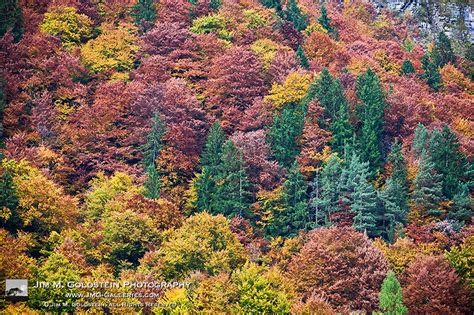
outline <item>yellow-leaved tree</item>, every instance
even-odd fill
[[[273,104],[274,108],[278,109],[282,108],[285,104],[292,103],[292,102],[296,103],[302,100],[306,94],[311,82],[311,75],[298,72],[293,72],[288,75],[283,84],[274,83],[269,93],[265,98],[265,100],[269,101]]]
[[[60,38],[64,47],[71,48],[82,42],[86,41],[92,37],[92,26],[93,22],[85,14],[78,14],[76,8],[64,6],[60,6],[58,7],[51,7],[45,15],[44,19],[40,27],[42,31],[58,37]]]
[[[52,231],[59,231],[66,227],[72,227],[78,218],[77,199],[67,195],[62,188],[48,178],[38,169],[33,167],[27,162],[23,160],[19,163],[13,160],[4,160],[3,167],[11,171],[13,175],[13,182],[15,186],[18,199],[17,215],[20,219],[22,228],[36,231],[43,235],[47,235]]]
[[[126,23],[122,23],[115,27],[111,24],[103,24],[100,28],[103,33],[93,40],[89,41],[82,47],[81,54],[82,59],[86,66],[94,73],[113,71],[121,73],[127,72],[133,69],[136,59],[135,55],[139,47],[135,44],[137,40],[137,29],[133,25]]]

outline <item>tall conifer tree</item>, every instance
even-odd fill
[[[423,150],[427,148],[428,140],[429,134],[428,136],[428,131],[424,125],[420,123],[419,123],[416,129],[415,130],[414,137],[412,145],[412,149],[415,154],[418,158],[421,154]]]
[[[216,197],[214,201],[214,205],[210,207],[215,214],[222,214],[230,218],[238,215],[244,217],[248,217],[249,212],[251,192],[250,191],[251,185],[246,172],[246,167],[242,152],[236,148],[234,144],[231,140],[227,140],[222,149],[222,162],[217,178]]]
[[[302,45],[299,45],[296,54],[296,56],[302,68],[307,69],[310,67],[309,62],[305,53],[301,46]]]
[[[456,57],[452,48],[451,42],[447,35],[443,32],[440,32],[437,37],[435,43],[432,53],[433,62],[436,67],[442,67],[448,63],[453,63],[456,61]]]
[[[437,173],[431,157],[425,149],[421,154],[421,158],[419,163],[418,172],[413,183],[414,189],[412,196],[413,202],[417,210],[421,210],[423,215],[439,215],[439,203],[442,199],[442,185],[441,176]]]
[[[282,166],[289,168],[292,164],[295,158],[299,153],[300,150],[297,139],[302,135],[304,125],[305,113],[305,106],[301,104],[289,104],[282,110],[281,114],[276,114],[274,118],[273,124],[269,130],[267,136],[267,140],[272,149],[274,159]]]
[[[300,230],[304,230],[308,228],[309,224],[309,218],[307,206],[307,187],[302,174],[301,173],[297,160],[292,165],[288,172],[287,179],[283,185],[283,189],[285,204],[285,210],[277,214],[275,220],[277,224],[274,228],[275,231],[278,231],[278,235],[289,237],[296,236]]]
[[[389,156],[389,161],[392,167],[392,174],[387,180],[384,188],[380,193],[380,198],[383,203],[383,209],[384,211],[381,217],[380,227],[382,230],[382,234],[387,240],[391,241],[393,240],[396,226],[401,225],[405,223],[408,210],[408,192],[407,169],[406,163],[401,150],[401,145],[399,142],[395,142],[392,147],[392,150]]]
[[[353,220],[353,226],[357,231],[366,232],[371,236],[377,236],[381,233],[377,230],[378,210],[378,202],[379,200],[375,189],[368,179],[369,177],[369,166],[368,162],[361,162],[359,157],[355,154],[353,154],[349,164],[343,172],[341,177],[342,187],[344,194],[343,201],[350,207],[351,211],[354,215]]]
[[[285,14],[285,19],[290,22],[292,22],[295,28],[299,31],[305,30],[308,24],[307,19],[307,15],[303,14],[296,1],[297,0],[289,0],[286,7]]]
[[[369,161],[370,171],[372,176],[376,174],[383,163],[383,159],[381,149],[381,142],[383,134],[384,118],[384,111],[386,106],[384,93],[378,77],[370,68],[367,72],[359,76],[357,82],[357,95],[362,103],[358,108],[358,116],[362,124],[358,139],[358,151],[363,161]]]
[[[336,29],[335,28],[331,26],[331,19],[328,17],[327,12],[326,6],[323,4],[321,7],[321,14],[319,18],[318,19],[319,24],[329,33],[336,33]]]
[[[150,132],[147,136],[147,143],[143,146],[144,156],[143,162],[147,177],[144,184],[145,190],[145,196],[152,199],[158,199],[160,195],[160,176],[157,169],[156,160],[162,147],[161,138],[165,131],[165,127],[160,117],[159,113],[155,113],[152,119],[152,127]]]
[[[429,56],[426,53],[422,58],[421,62],[422,64],[422,68],[424,72],[421,76],[422,79],[426,80],[427,84],[435,91],[438,91],[441,86],[441,77],[438,66],[433,62],[431,61]]]
[[[429,147],[431,156],[436,170],[442,177],[443,193],[447,199],[451,199],[457,192],[462,183],[462,179],[465,175],[468,169],[466,156],[460,151],[460,144],[456,135],[446,125],[442,127],[442,131],[435,129],[431,134]]]
[[[341,176],[342,168],[340,160],[336,155],[332,155],[325,164],[322,171],[317,172],[311,184],[312,191],[310,196],[309,207],[311,222],[314,227],[327,226],[331,224],[331,215],[338,211],[338,205],[341,194]]]
[[[197,192],[197,196],[196,207],[198,211],[203,211],[214,212],[215,200],[217,197],[217,185],[216,181],[221,169],[222,161],[223,147],[226,140],[224,133],[219,122],[215,122],[210,128],[201,158],[201,166],[202,170],[200,176],[199,174],[195,182],[195,188]]]

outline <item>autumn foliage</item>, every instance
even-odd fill
[[[131,293],[150,293],[148,288],[111,288],[111,292],[130,295],[113,299],[97,298],[98,305],[86,306],[89,300],[76,294],[92,292],[91,288],[31,289],[29,301],[0,301],[0,313],[15,314],[57,313],[168,314],[222,313],[275,314],[334,314],[395,312],[413,314],[468,314],[473,304],[473,252],[474,64],[472,44],[461,26],[454,32],[439,32],[420,23],[418,16],[443,8],[431,22],[449,23],[441,14],[456,9],[456,19],[465,15],[466,3],[414,2],[401,15],[373,1],[245,0],[5,0],[0,3],[0,277],[36,281],[108,282],[129,281],[187,283],[183,286],[153,288],[154,296],[130,297]],[[134,304],[112,308],[99,304],[111,302]],[[61,303],[57,308],[46,307],[44,303]]]

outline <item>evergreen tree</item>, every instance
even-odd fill
[[[407,178],[408,176],[407,165],[403,155],[401,143],[397,141],[392,145],[392,149],[389,155],[388,159],[391,164],[392,168],[392,172],[391,177],[396,185],[400,188],[399,203],[400,208],[407,209],[407,202],[406,202],[408,191],[408,182]]]
[[[159,113],[155,113],[152,119],[152,127],[150,131],[147,136],[147,141],[142,148],[144,153],[144,157],[143,162],[147,177],[144,183],[145,192],[144,193],[145,196],[152,199],[158,199],[160,194],[160,177],[156,167],[156,160],[162,147],[161,138],[165,131],[165,127],[160,117]]]
[[[392,166],[392,173],[385,185],[385,189],[380,192],[380,198],[383,203],[383,213],[380,225],[382,229],[382,234],[387,240],[392,241],[394,238],[394,234],[396,226],[404,224],[406,221],[406,217],[408,210],[408,191],[407,170],[407,166],[401,150],[401,145],[399,142],[395,142],[389,156],[389,160]]]
[[[465,155],[460,150],[460,145],[457,136],[445,125],[443,127],[441,132],[436,129],[432,132],[429,146],[432,159],[437,173],[442,176],[443,192],[444,196],[448,199],[451,199],[457,192],[461,184],[462,178],[467,173],[467,160]]]
[[[392,315],[404,315],[408,313],[407,309],[403,303],[403,298],[402,289],[400,284],[397,279],[395,273],[392,271],[388,271],[387,275],[382,284],[381,290],[379,296],[379,307],[383,312],[383,314]]]
[[[222,1],[220,0],[211,0],[209,6],[210,8],[214,10],[218,10],[221,6],[222,5]]]
[[[383,209],[383,213],[379,219],[378,225],[380,232],[381,236],[386,240],[390,242],[394,241],[396,228],[406,222],[407,213],[407,209],[402,208],[400,204],[401,200],[400,196],[401,192],[400,186],[396,184],[391,176],[386,182],[383,190],[379,194],[379,198],[382,202]]]
[[[292,164],[295,158],[299,153],[298,139],[301,135],[303,131],[306,107],[301,104],[288,104],[283,110],[281,114],[276,114],[274,118],[273,124],[267,134],[267,139],[272,149],[274,159],[282,166],[289,168]]]
[[[422,58],[421,62],[422,64],[422,68],[424,72],[421,76],[422,79],[426,80],[427,83],[433,90],[438,91],[441,86],[441,77],[439,71],[439,69],[435,63],[430,60],[429,56],[426,53]]]
[[[309,219],[307,207],[307,187],[302,174],[301,173],[297,161],[295,161],[288,172],[287,179],[283,186],[285,205],[285,209],[278,213],[274,213],[274,220],[271,229],[269,229],[274,236],[278,235],[286,237],[292,237],[297,235],[299,231],[307,229],[309,225]]]
[[[341,194],[341,176],[342,168],[340,160],[336,155],[332,155],[328,160],[321,171],[317,172],[311,184],[311,191],[309,203],[309,208],[310,220],[314,228],[315,227],[326,226],[331,224],[331,215],[338,210],[338,205]]]
[[[353,128],[349,120],[348,104],[344,95],[342,87],[340,83],[339,79],[335,80],[330,92],[333,96],[333,100],[337,103],[338,109],[336,113],[331,122],[330,128],[331,134],[332,132],[331,148],[336,152],[342,153],[347,144],[349,144],[354,134]]]
[[[362,102],[358,109],[358,116],[362,124],[358,139],[358,151],[363,161],[369,161],[370,171],[372,176],[376,174],[383,163],[383,159],[381,149],[381,142],[383,134],[384,116],[384,110],[386,106],[384,94],[378,76],[369,68],[367,72],[359,76],[357,82],[357,96]]]
[[[208,135],[203,151],[201,159],[201,165],[208,168],[211,176],[215,176],[217,173],[220,165],[222,161],[222,154],[223,146],[226,140],[225,134],[221,127],[220,122],[216,121],[211,127],[209,131]]]
[[[456,60],[456,57],[453,51],[450,39],[447,36],[444,32],[440,32],[437,37],[432,53],[432,57],[434,65],[438,68],[443,66],[450,62],[454,64]]]
[[[412,63],[409,59],[405,59],[403,62],[401,67],[402,73],[406,75],[409,74],[415,73],[415,69]]]
[[[20,227],[21,229],[22,222],[16,210],[18,205],[19,200],[17,194],[11,173],[10,171],[0,168],[0,213],[2,218],[0,226],[3,227],[12,232],[16,232]],[[0,164],[2,161],[0,159]]]
[[[23,32],[22,26],[23,22],[23,18],[21,9],[19,5],[18,0],[2,0],[0,3],[0,39],[10,28],[16,42],[20,39]]]
[[[282,6],[280,0],[261,0],[262,5],[267,8],[271,9],[275,9],[277,11],[275,12],[280,12],[282,10]]]
[[[321,15],[318,19],[319,24],[329,33],[336,33],[336,29],[335,28],[331,26],[331,19],[328,17],[327,12],[325,5],[322,5],[321,8]]]
[[[144,32],[152,27],[156,19],[156,11],[155,7],[154,0],[138,0],[136,4],[132,8],[131,14],[134,19],[134,23],[138,28]]]
[[[420,161],[417,175],[413,183],[414,189],[412,195],[412,199],[414,204],[418,210],[426,210],[426,214],[431,214],[438,215],[439,213],[438,207],[441,200],[442,192],[442,184],[440,175],[436,171],[434,164],[432,161],[431,157],[426,150],[423,150]]]
[[[300,65],[305,69],[309,69],[310,65],[309,66],[309,62],[305,53],[301,46],[302,45],[299,45],[297,51],[296,56],[298,60]]]
[[[341,180],[343,187],[344,194],[343,201],[350,207],[351,211],[354,215],[353,220],[353,226],[357,231],[366,232],[371,236],[377,236],[380,234],[377,230],[378,208],[378,202],[377,193],[375,189],[368,179],[369,175],[369,166],[368,162],[361,162],[359,158],[356,154],[353,154],[350,162],[347,168],[343,172]]]
[[[330,126],[326,126],[325,120],[321,119],[319,123],[324,128],[328,129],[333,135],[331,143],[332,150],[337,152],[342,153],[346,144],[349,143],[353,135],[353,128],[349,121],[348,104],[344,94],[344,91],[339,80],[332,77],[325,67],[321,72],[320,77],[315,80],[311,85],[303,101],[303,103],[307,104],[314,99],[317,99],[319,103],[324,109],[324,118],[330,119]]]
[[[225,135],[221,127],[220,123],[216,121],[210,128],[201,159],[201,166],[202,170],[200,176],[199,174],[195,182],[195,187],[197,195],[196,207],[198,211],[205,211],[214,212],[215,201],[217,197],[217,185],[216,181],[221,170],[222,164],[223,147],[226,140]]]
[[[474,214],[473,209],[473,205],[469,189],[468,184],[461,184],[459,188],[457,193],[453,196],[452,200],[452,204],[448,214],[447,218],[450,219],[462,222],[469,222]]]
[[[215,197],[209,208],[212,214],[222,214],[230,218],[238,215],[244,217],[248,217],[248,212],[251,202],[250,198],[251,194],[250,190],[251,186],[246,172],[246,168],[242,152],[236,148],[234,144],[231,140],[227,140],[222,149],[222,163],[220,167],[219,173],[216,177],[217,180],[216,193]]]
[[[345,101],[342,89],[335,88],[335,81],[327,69],[328,68],[323,68],[319,77],[311,85],[305,100],[308,103],[315,98],[316,98],[321,106],[324,110],[324,114],[325,118],[333,119],[334,118],[339,107],[339,102]]]
[[[354,192],[350,195],[351,201],[350,206],[351,210],[354,215],[353,220],[353,226],[357,231],[366,232],[371,236],[379,236],[380,234],[377,230],[377,206],[378,200],[376,191],[372,184],[366,180],[367,181],[361,181],[361,185],[356,186]]]
[[[151,199],[159,199],[160,195],[161,185],[161,180],[160,175],[155,165],[150,165],[146,170],[147,176],[145,180],[144,185],[145,190],[144,192],[144,196]]]
[[[428,142],[428,132],[426,128],[423,124],[419,123],[416,129],[415,130],[414,137],[412,145],[412,149],[415,154],[416,157],[420,156],[423,150],[426,149]]]
[[[198,174],[196,179],[194,183],[194,187],[196,191],[197,199],[196,197],[195,208],[200,212],[205,211],[212,212],[213,210],[211,207],[216,194],[216,183],[215,178],[211,177],[209,169],[207,166],[203,166],[200,174]]]
[[[4,95],[4,86],[5,82],[3,78],[0,77],[0,151],[4,146],[4,135],[3,124],[4,112],[6,107],[6,103]],[[0,161],[3,157],[2,156],[1,150],[0,153]]]
[[[307,15],[304,15],[301,10],[298,6],[296,0],[289,0],[286,7],[285,15],[285,19],[290,22],[292,22],[296,30],[301,31],[307,28]]]

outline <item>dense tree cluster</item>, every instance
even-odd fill
[[[398,314],[467,314],[473,302],[473,213],[474,95],[472,46],[465,49],[442,32],[424,38],[409,15],[399,16],[362,0],[348,1],[265,0],[257,1],[224,0],[8,1],[0,3],[0,275],[10,278],[37,281],[183,281],[190,286],[158,289],[154,298],[116,298],[114,302],[135,304],[147,302],[162,303],[165,307],[136,306],[134,312],[166,314],[198,313],[345,314],[356,312]],[[100,306],[70,306],[75,302],[89,302],[73,294],[88,292],[85,288],[53,289],[32,288],[28,302],[0,302],[0,312],[26,314],[39,312],[128,313],[130,308],[111,309]],[[116,293],[145,293],[140,288],[113,288]],[[45,307],[43,302],[62,304],[56,311]]]

